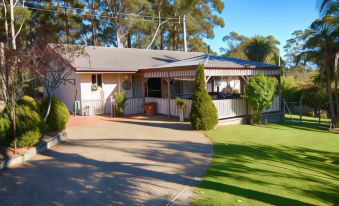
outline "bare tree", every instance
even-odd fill
[[[30,68],[31,60],[28,56],[29,50],[27,49],[15,49],[5,44],[1,44],[0,49],[0,79],[2,87],[1,91],[1,95],[8,109],[10,119],[11,123],[12,133],[14,141],[14,153],[16,153],[16,143],[17,139],[16,134],[16,104],[19,99],[23,96],[23,89],[32,79]]]
[[[15,15],[14,8],[18,2],[18,0],[16,1],[10,0],[9,3],[4,0],[2,0],[4,13],[4,22],[7,44],[0,44],[0,79],[2,88],[1,93],[3,99],[9,111],[12,130],[13,134],[14,144],[14,153],[16,153],[16,139],[17,141],[16,132],[16,104],[23,94],[22,90],[27,83],[31,80],[29,69],[29,65],[30,61],[27,57],[28,49],[23,49],[17,50],[16,39],[20,32],[24,24],[25,18],[22,22],[17,32],[15,28]],[[10,19],[7,18],[7,7],[9,7]],[[11,30],[9,31],[8,25],[8,21],[10,21]]]
[[[38,77],[42,80],[46,93],[48,97],[48,107],[44,119],[46,121],[49,115],[51,106],[51,102],[57,88],[63,83],[67,82],[75,85],[75,80],[71,78],[73,70],[72,63],[77,56],[85,55],[85,53],[82,46],[66,46],[62,45],[48,44],[46,48],[42,49],[35,48],[33,56],[35,61],[33,68]]]
[[[169,19],[167,19],[164,21],[160,20],[162,19],[162,15],[161,12],[163,0],[160,0],[158,4],[157,13],[158,11],[158,25],[156,30],[149,44],[146,48],[146,49],[150,49],[155,40],[161,26],[169,21]]]

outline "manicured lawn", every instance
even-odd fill
[[[196,191],[193,205],[289,205],[293,206],[300,205],[339,205],[339,134],[317,129],[315,125],[316,119],[312,118],[306,118],[303,127],[296,123],[273,124],[264,126],[238,125],[221,127],[206,133],[214,143],[214,158],[200,186]]]

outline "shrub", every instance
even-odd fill
[[[256,123],[260,123],[261,121],[261,114],[263,110],[268,108],[272,105],[275,91],[277,86],[278,81],[274,77],[270,77],[262,75],[258,75],[251,78],[250,79],[246,89],[246,92],[245,97],[249,103],[255,111],[255,113],[253,116],[253,122]]]
[[[41,139],[45,131],[45,124],[41,115],[40,110],[39,103],[35,102],[33,98],[26,96],[22,97],[17,103],[16,110],[16,127],[17,145],[18,147],[33,146],[37,144]],[[10,114],[7,107],[5,108],[0,119],[0,138],[2,143],[8,146],[13,146],[13,131],[11,125],[11,121]]]
[[[124,110],[126,103],[127,100],[124,94],[125,93],[118,93],[115,95],[116,105],[116,112],[117,116],[123,116],[124,114]]]
[[[181,97],[176,97],[176,105],[182,107],[185,105],[186,105],[187,101],[187,100],[179,98]]]
[[[52,100],[50,111],[50,112],[46,121],[47,125],[47,130],[50,131],[61,131],[65,129],[70,115],[68,108],[66,106],[59,98],[53,97]],[[44,108],[47,110],[48,105],[48,101],[47,100]]]
[[[190,120],[192,125],[194,129],[199,130],[209,130],[215,128],[216,125],[218,121],[217,111],[212,101],[210,96],[206,90],[205,81],[204,69],[202,65],[199,65],[197,69],[195,84],[193,96],[190,116]]]

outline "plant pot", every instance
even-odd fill
[[[152,116],[156,114],[156,108],[157,110],[156,103],[152,102],[150,103],[145,103],[144,106],[144,110],[147,116]]]
[[[184,112],[185,104],[178,104],[176,105],[178,110],[179,116],[179,120],[180,122],[184,122]]]

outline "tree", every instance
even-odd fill
[[[256,61],[273,64],[278,64],[279,58],[279,50],[277,45],[281,43],[272,36],[255,36],[251,38],[243,35],[239,35],[239,34],[235,32],[231,32],[230,34],[223,37],[223,41],[228,45],[225,47],[221,47],[220,50],[221,52],[225,52],[223,55],[225,56]]]
[[[320,14],[324,21],[328,23],[339,24],[339,1],[337,0],[322,0],[321,4],[320,5]]]
[[[339,30],[338,24],[330,23],[323,19],[318,19],[311,24],[310,28],[306,30],[305,39],[304,51],[299,56],[308,60],[311,60],[317,63],[320,68],[320,72],[325,75],[326,83],[326,91],[328,99],[329,105],[329,112],[331,117],[331,121],[334,126],[339,127],[339,98],[338,89],[339,75],[337,62],[339,46],[338,34]],[[332,89],[332,84],[334,81],[334,86]]]
[[[305,70],[313,70],[317,67],[316,66],[313,62],[309,61],[307,61],[299,56],[303,51],[303,47],[305,43],[305,38],[306,31],[298,30],[297,30],[292,33],[292,38],[291,38],[286,41],[286,45],[283,48],[285,52],[285,64],[287,69],[292,69],[297,67],[301,67]]]
[[[0,85],[2,85],[1,92],[1,97],[4,101],[8,110],[8,112],[11,124],[11,128],[13,137],[14,153],[16,153],[17,139],[17,132],[16,124],[17,126],[16,117],[17,103],[19,99],[23,96],[23,89],[32,79],[30,68],[31,59],[26,56],[31,51],[28,49],[15,49],[7,44],[0,44]]]
[[[278,42],[273,36],[262,37],[264,36],[255,36],[251,38],[245,46],[244,48],[244,52],[248,59],[254,61],[263,62],[267,62],[268,58],[276,57],[279,56],[279,50],[276,45],[281,43]]]
[[[204,69],[203,65],[199,65],[197,69],[196,74],[194,90],[191,109],[190,116],[190,120],[192,125],[195,130],[209,130],[215,128],[215,127],[218,122],[217,110],[216,109],[212,101],[210,96],[207,91],[206,86],[204,71]]]
[[[33,55],[34,63],[34,71],[37,75],[37,78],[40,78],[44,86],[46,93],[48,97],[48,106],[44,117],[44,121],[46,121],[49,115],[52,103],[52,99],[54,95],[56,89],[63,83],[69,82],[67,83],[75,84],[74,79],[71,79],[71,77],[73,70],[70,64],[74,61],[75,58],[84,55],[86,55],[84,51],[82,46],[74,46],[54,45],[50,44],[44,49],[35,48]]]
[[[249,40],[249,38],[243,35],[239,35],[238,33],[234,32],[230,32],[230,34],[223,37],[222,41],[226,43],[227,45],[226,47],[222,47],[221,46],[220,51],[226,54],[223,55],[230,57],[245,59],[247,59],[247,57],[244,53],[244,47],[247,43]]]
[[[274,96],[278,82],[276,78],[262,75],[259,75],[251,77],[248,83],[245,94],[245,97],[251,106],[255,111],[255,113],[253,116],[253,122],[256,123],[261,123],[261,115],[263,110],[268,108],[272,105]]]

